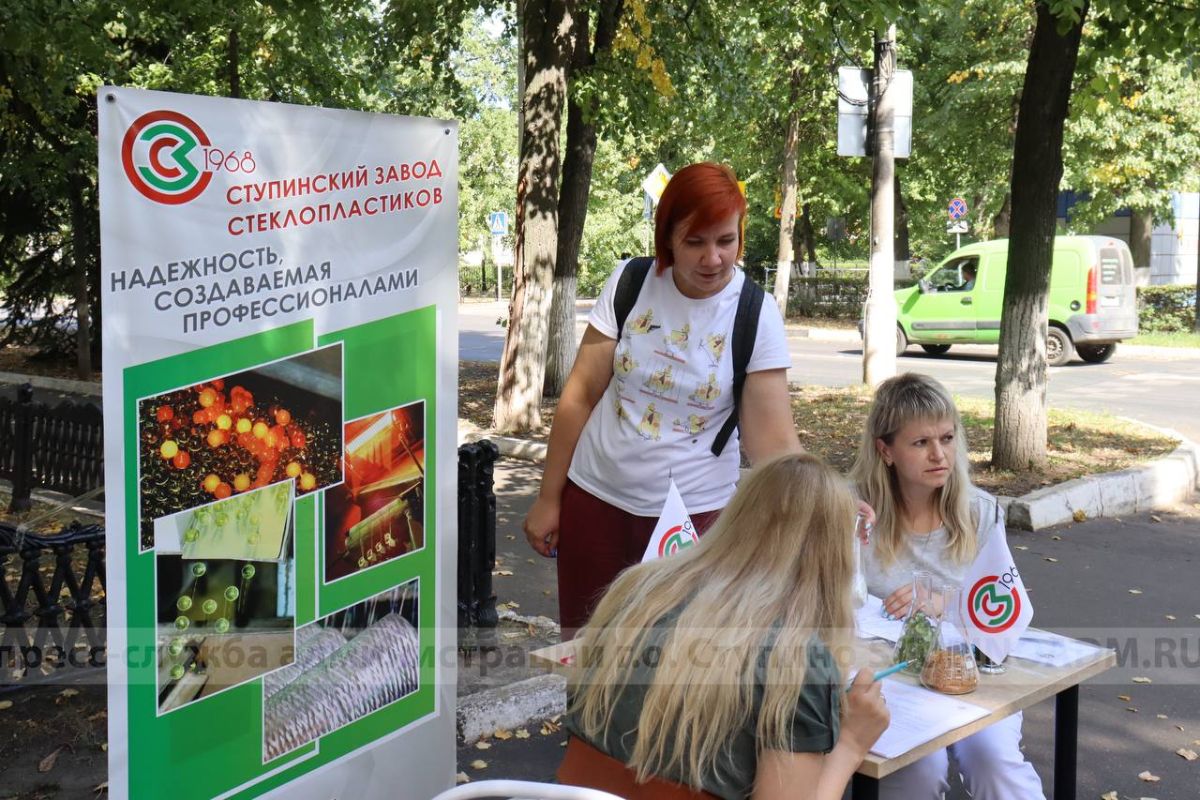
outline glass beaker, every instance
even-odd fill
[[[893,651],[893,663],[910,662],[904,671],[916,675],[920,674],[926,658],[935,643],[937,622],[937,617],[933,604],[933,575],[926,571],[914,571],[912,578],[912,601],[902,627],[902,631]]]
[[[927,656],[921,674],[921,682],[928,688],[947,694],[964,694],[976,690],[980,678],[972,647],[967,636],[967,631],[961,612],[961,588],[952,584],[946,584],[940,587],[939,594],[942,604],[942,612],[937,627],[934,647]]]
[[[854,608],[858,609],[863,607],[867,601],[868,591],[863,565],[862,543],[860,536],[866,517],[860,511],[856,516],[852,533],[853,547],[853,558],[854,572],[852,580],[852,597]]]

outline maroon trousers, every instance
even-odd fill
[[[558,554],[558,589],[562,640],[573,638],[578,629],[587,621],[603,593],[621,571],[640,562],[659,518],[636,516],[600,500],[568,480],[562,494],[559,529]],[[690,515],[698,534],[703,535],[720,513],[716,510]]]

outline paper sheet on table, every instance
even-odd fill
[[[1098,648],[1092,645],[1049,631],[1028,629],[1022,636],[1010,656],[1032,661],[1054,667],[1064,667],[1094,656]]]
[[[870,751],[885,758],[894,758],[943,734],[986,716],[990,710],[961,699],[886,678],[883,682],[883,692],[891,717],[889,726]]]
[[[863,639],[879,638],[894,642],[898,640],[902,632],[903,620],[889,620],[883,614],[883,601],[879,598],[872,595],[868,595],[866,602],[856,613],[856,635]]]

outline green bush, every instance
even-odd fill
[[[1195,323],[1195,299],[1196,287],[1192,285],[1168,285],[1166,286],[1146,286],[1137,288],[1137,297],[1139,313],[1139,328],[1140,332],[1171,333],[1192,331]]]

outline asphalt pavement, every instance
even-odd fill
[[[1200,593],[1196,574],[1200,571],[1200,507],[1199,503],[1117,519],[1100,519],[1036,532],[1010,531],[1009,542],[1035,607],[1034,625],[1115,648],[1119,666],[1081,687],[1077,797],[1095,798],[1114,790],[1120,798],[1194,799],[1200,796],[1200,760],[1190,762],[1175,752],[1183,748],[1200,752]],[[516,603],[520,613],[556,617],[556,575],[552,560],[543,559],[526,546],[519,525],[538,488],[539,466],[509,458],[497,463],[498,555],[508,575],[494,579],[499,602]],[[527,725],[510,738],[485,740],[486,750],[465,744],[458,751],[459,769],[471,779],[508,778],[551,781],[562,755],[563,732],[541,722]],[[1048,788],[1052,785],[1054,702],[1048,700],[1026,711],[1024,750]],[[1144,771],[1160,778],[1154,784],[1138,778]],[[967,796],[956,786],[950,797],[959,800]]]

